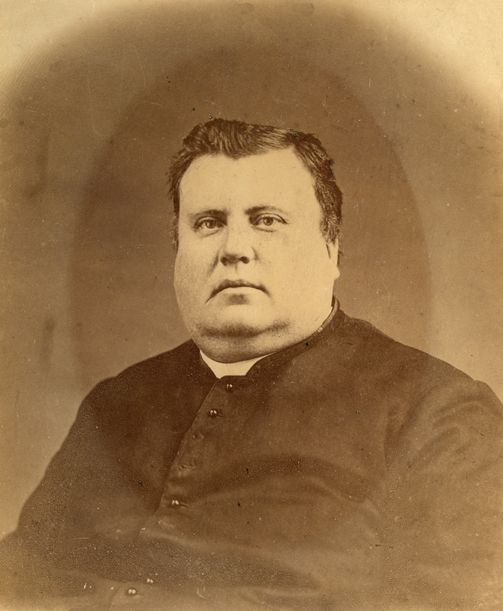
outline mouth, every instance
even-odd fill
[[[224,280],[213,290],[210,296],[210,299],[222,291],[229,288],[253,288],[268,293],[263,285],[257,284],[242,280]]]

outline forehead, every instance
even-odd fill
[[[181,209],[202,205],[213,208],[231,204],[257,205],[280,201],[294,203],[309,200],[316,201],[313,177],[292,149],[282,149],[235,159],[222,154],[201,156],[193,161],[182,178],[180,185],[180,197]]]

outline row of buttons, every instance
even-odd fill
[[[213,409],[208,410],[207,415],[210,418],[224,417],[217,409],[211,408]],[[171,499],[171,507],[187,506],[183,503],[181,503],[178,499]],[[180,464],[180,469],[194,469],[197,468],[193,465]],[[194,439],[204,439],[204,435],[201,433],[194,433],[193,436]],[[234,387],[232,383],[226,383],[225,387],[228,392],[232,391]]]
[[[131,587],[127,589],[126,594],[129,596],[135,596],[137,593],[138,595],[138,590],[134,587]],[[152,584],[154,583],[153,579],[149,578],[147,578],[145,583]]]
[[[182,506],[183,507],[187,507],[187,504],[182,502],[177,499],[172,499],[171,501],[171,505],[174,507]]]
[[[208,417],[212,418],[221,417],[223,416],[219,413],[218,410],[214,409],[210,409],[208,412]],[[226,390],[230,392],[231,391],[233,390],[233,384],[231,383],[227,383],[226,386]]]

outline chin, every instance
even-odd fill
[[[255,320],[252,325],[249,319],[217,321],[212,320],[210,325],[201,321],[193,329],[192,338],[201,350],[211,358],[221,362],[234,362],[257,357],[275,352],[283,348],[287,334],[288,322],[280,320],[265,320],[259,321]]]
[[[271,327],[273,321],[271,316],[267,316],[265,312],[260,308],[244,304],[242,305],[217,307],[208,311],[196,321],[197,330],[199,334],[214,337],[251,337],[259,335]]]
[[[220,324],[216,323],[198,326],[198,330],[200,334],[208,337],[231,338],[244,338],[255,337],[263,333],[267,330],[267,326],[262,327],[256,324],[251,324],[245,321],[228,321]]]
[[[264,312],[262,308],[251,308],[239,306],[237,307],[223,308],[218,311],[204,317],[197,321],[195,325],[198,335],[202,335],[215,338],[219,337],[223,339],[240,337],[247,338],[255,337],[282,329],[287,325],[286,321],[274,316],[270,313]]]

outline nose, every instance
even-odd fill
[[[226,228],[223,242],[221,247],[220,256],[220,262],[224,265],[234,265],[240,262],[247,264],[256,256],[252,244],[252,240],[251,229],[249,228],[229,223]]]

